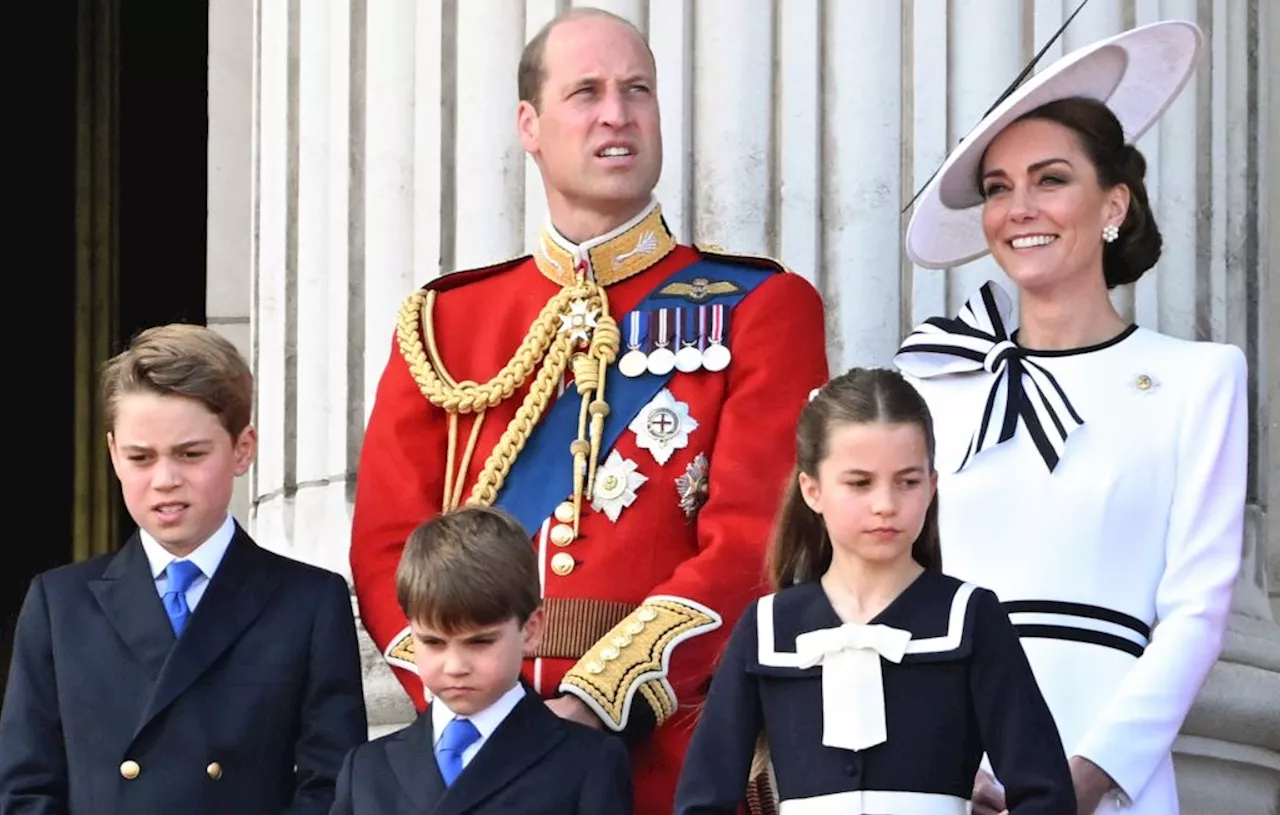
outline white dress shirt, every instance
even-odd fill
[[[234,536],[235,526],[232,516],[228,514],[222,526],[209,538],[185,558],[177,558],[144,530],[140,530],[140,538],[149,563],[158,594],[162,597],[168,589],[167,567],[175,560],[189,560],[199,568],[201,574],[195,578],[185,595],[188,607],[193,614],[209,583],[219,566]]]
[[[522,684],[518,680],[514,686],[488,707],[470,716],[457,717],[440,698],[434,698],[430,706],[434,738],[433,747],[437,746],[446,726],[456,718],[469,718],[481,736],[462,753],[462,767],[466,767],[494,732],[522,699],[526,692]]]

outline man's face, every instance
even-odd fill
[[[599,17],[588,17],[565,21],[552,29],[545,44],[543,64],[545,77],[537,108],[528,102],[521,102],[517,119],[523,148],[539,161],[552,218],[572,221],[581,214],[612,217],[616,225],[637,214],[648,202],[661,171],[662,151],[655,68],[647,48],[634,31],[615,20]]]

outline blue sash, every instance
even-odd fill
[[[513,464],[497,497],[496,505],[513,515],[533,537],[558,505],[569,498],[573,490],[571,444],[576,439],[582,398],[572,384],[544,414]],[[732,282],[736,291],[709,295],[696,301],[700,305],[723,305],[731,309],[756,287],[777,272],[768,269],[729,264],[703,259],[681,269],[665,279],[636,306],[638,312],[673,306],[673,294],[665,293],[676,283],[690,283],[696,278]],[[635,416],[668,382],[675,373],[659,376],[647,373],[633,379],[616,374],[616,363],[608,376],[607,397],[610,408],[604,427],[601,459],[609,452]]]

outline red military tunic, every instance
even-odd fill
[[[642,427],[625,429],[612,448],[599,451],[600,480],[615,488],[583,499],[579,533],[566,543],[556,518],[548,518],[532,541],[539,551],[548,627],[542,651],[526,661],[526,678],[545,696],[574,693],[632,744],[637,813],[669,812],[687,741],[724,640],[744,608],[764,591],[763,555],[784,486],[793,467],[795,424],[810,391],[828,379],[821,297],[806,280],[764,261],[713,255],[713,260],[774,271],[732,309],[726,341],[733,360],[721,371],[676,372],[666,385],[670,405],[687,408],[686,443],[662,462]],[[474,272],[447,275],[431,284],[437,299],[421,326],[424,337],[434,335],[437,357],[454,382],[486,382],[513,358],[538,314],[582,264],[607,293],[609,312],[620,324],[627,350],[627,314],[668,277],[707,255],[674,242],[656,205],[613,233],[576,248],[548,228],[535,255]],[[420,711],[426,705],[414,666],[406,618],[397,603],[394,576],[405,539],[416,525],[442,511],[450,421],[445,411],[429,402],[405,357],[403,321],[376,394],[359,465],[350,563],[363,622]],[[487,411],[464,482],[463,501],[527,391],[527,385]],[[455,446],[458,461],[470,435],[473,416],[461,416]],[[570,468],[573,462],[567,449],[551,466]],[[610,383],[620,376],[616,362],[605,372]]]

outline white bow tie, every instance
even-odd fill
[[[808,632],[796,637],[796,650],[801,669],[822,665],[823,719],[823,745],[852,750],[863,750],[887,740],[881,658],[900,664],[911,638],[910,632],[883,625],[867,625],[848,623],[838,627]]]

